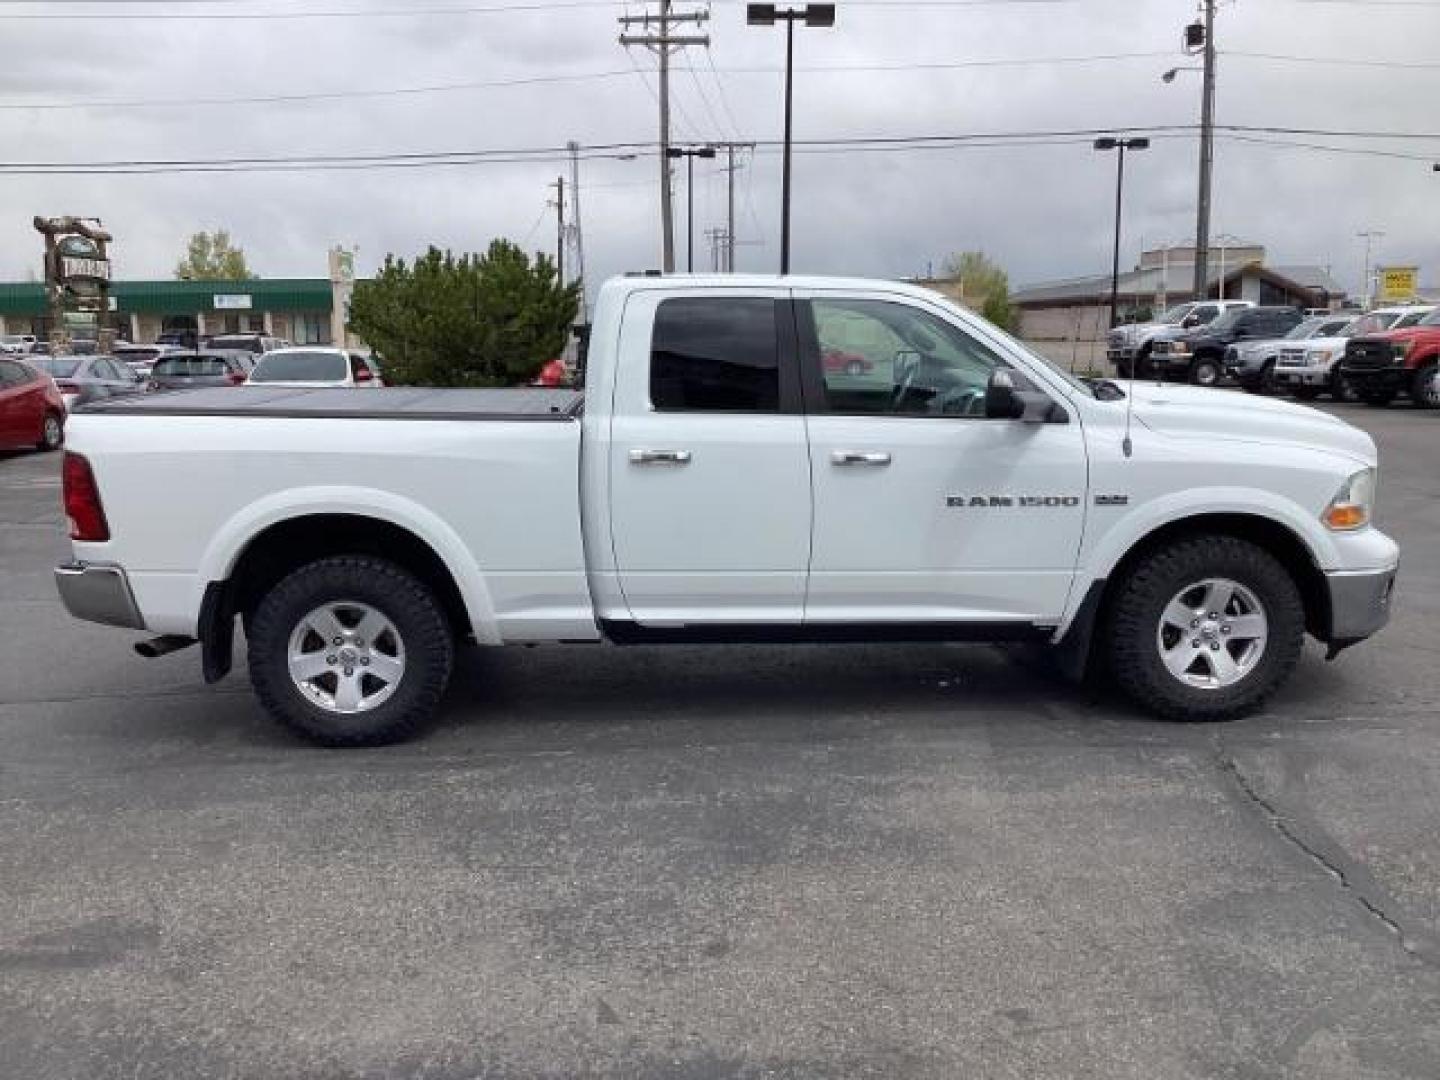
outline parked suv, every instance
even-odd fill
[[[1141,377],[1147,374],[1153,343],[1158,339],[1208,325],[1221,315],[1233,309],[1253,307],[1253,302],[1240,300],[1194,301],[1175,305],[1151,322],[1123,324],[1112,329],[1107,337],[1107,358],[1122,378]]]
[[[1351,337],[1364,336],[1415,325],[1431,311],[1429,307],[1401,306],[1378,309],[1355,317],[1333,336],[1313,338],[1303,343],[1285,344],[1281,349],[1274,368],[1274,385],[1277,390],[1288,391],[1301,401],[1313,400],[1323,393],[1329,393],[1336,401],[1353,400],[1354,388],[1343,377],[1340,362]]]
[[[1270,393],[1274,388],[1274,371],[1280,352],[1291,342],[1333,337],[1353,320],[1353,316],[1328,314],[1320,317],[1308,317],[1281,338],[1238,342],[1229,346],[1224,353],[1225,374],[1236,381],[1244,389],[1251,392]]]
[[[1407,393],[1418,407],[1430,409],[1440,407],[1440,335],[1440,309],[1434,309],[1412,325],[1398,325],[1386,331],[1351,336],[1340,364],[1342,376],[1361,400],[1373,405],[1388,405],[1398,393]]]
[[[1246,309],[1234,309],[1222,315],[1208,326],[1187,331],[1168,340],[1155,340],[1152,353],[1152,363],[1158,374],[1181,377],[1198,385],[1215,386],[1222,380],[1225,351],[1236,343],[1280,338],[1298,325],[1303,317],[1299,308],[1279,306],[1257,306]]]

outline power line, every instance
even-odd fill
[[[0,19],[23,21],[176,21],[255,21],[366,18],[394,18],[471,16],[536,11],[614,8],[612,0],[529,0],[525,2],[478,6],[428,7],[376,9],[333,9],[273,11],[172,12],[98,11],[80,12],[56,11],[8,13],[0,11]],[[1002,7],[1015,9],[1072,4],[1080,0],[847,0],[847,6],[868,7],[872,9]],[[188,0],[189,4],[197,5],[206,0]]]

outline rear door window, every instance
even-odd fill
[[[661,301],[656,310],[651,343],[650,393],[652,406],[659,411],[776,413],[780,411],[780,387],[777,303],[774,299],[737,297],[678,297]]]

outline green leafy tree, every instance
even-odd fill
[[[945,265],[946,276],[957,283],[962,301],[978,309],[983,317],[1006,330],[1014,330],[1018,322],[1017,314],[1009,300],[1008,274],[982,251],[965,251],[952,256]]]
[[[560,285],[554,261],[541,254],[532,262],[516,244],[497,238],[485,253],[457,256],[433,247],[409,264],[389,254],[374,279],[357,282],[349,309],[349,327],[381,355],[388,383],[409,385],[477,387],[522,385],[532,381],[544,364],[562,352],[579,308],[580,284]]]
[[[179,280],[247,280],[257,277],[248,269],[243,248],[233,245],[228,231],[223,229],[210,233],[201,230],[190,237],[184,257],[177,263],[174,274]]]

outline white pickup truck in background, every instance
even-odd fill
[[[236,618],[243,620],[252,684],[269,711],[295,731],[326,744],[382,743],[409,735],[433,717],[448,683],[456,644],[943,640],[1052,642],[1071,672],[1104,671],[1147,710],[1182,719],[1229,719],[1254,708],[1291,673],[1307,632],[1337,652],[1385,623],[1399,553],[1370,520],[1377,482],[1375,445],[1366,434],[1315,409],[1205,389],[1076,381],[995,328],[929,291],[887,282],[734,276],[703,278],[637,276],[609,281],[598,294],[584,390],[323,390],[247,388],[158,394],[88,407],[71,417],[64,479],[74,558],[55,572],[62,598],[75,616],[161,635],[137,647],[151,656],[199,641],[207,680],[229,671]]]

